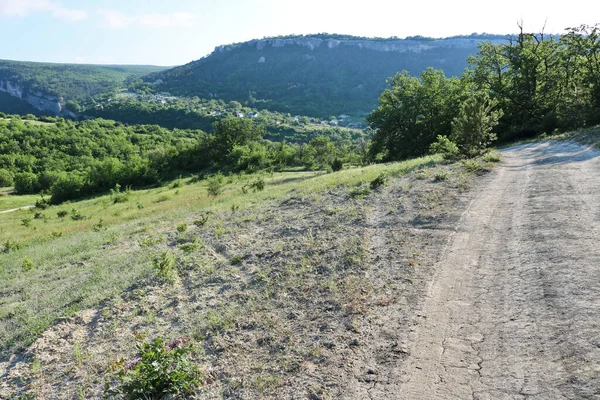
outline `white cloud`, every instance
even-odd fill
[[[87,13],[82,10],[66,8],[59,3],[46,0],[0,0],[0,17],[5,16],[12,17],[16,16],[23,17],[33,13],[49,13],[56,18],[68,21],[80,21],[87,18]]]
[[[104,19],[105,24],[111,28],[125,28],[131,26],[162,27],[188,27],[192,25],[196,17],[192,14],[187,12],[179,12],[168,14],[147,14],[133,15],[129,16],[114,10],[101,9],[97,11]]]

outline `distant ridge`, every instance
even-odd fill
[[[315,34],[264,38],[226,45],[217,46],[213,52],[207,56],[182,66],[152,74],[143,78],[156,85],[157,90],[177,95],[195,96],[245,102],[249,105],[286,112],[324,117],[343,113],[358,114],[368,113],[375,105],[378,96],[385,87],[386,79],[404,69],[415,75],[428,67],[443,69],[448,76],[459,76],[467,66],[468,55],[477,53],[479,42],[490,41],[496,44],[506,42],[510,35],[476,34],[446,38],[428,38],[417,36],[403,39],[395,38],[368,38],[334,34]]]

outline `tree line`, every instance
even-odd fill
[[[53,122],[37,121],[33,115],[24,120],[17,116],[0,115],[0,187],[14,186],[16,193],[48,193],[54,203],[108,191],[117,185],[137,187],[156,184],[184,173],[195,174],[215,171],[234,172],[254,172],[267,169],[274,170],[291,167],[330,170],[344,162],[359,163],[364,157],[365,149],[348,141],[334,142],[325,137],[318,137],[305,144],[276,143],[264,139],[264,128],[250,119],[228,117],[216,122],[212,135],[199,130],[168,129],[155,125],[128,125],[118,122],[100,119],[77,122],[54,117]]]
[[[600,26],[581,25],[567,30],[566,34],[559,37],[538,33],[526,33],[520,25],[520,33],[499,46],[486,42],[480,44],[477,54],[468,58],[469,67],[460,78],[446,77],[443,71],[430,68],[422,72],[419,77],[410,76],[407,72],[399,73],[389,80],[390,87],[381,94],[378,107],[366,118],[375,132],[370,150],[371,159],[395,160],[425,154],[434,144],[434,149],[457,155],[469,156],[480,153],[496,136],[504,141],[594,125],[600,123]]]

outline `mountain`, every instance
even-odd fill
[[[415,75],[430,66],[444,70],[448,76],[459,76],[467,66],[468,55],[477,53],[479,43],[488,40],[494,43],[506,42],[507,36],[486,34],[436,39],[420,37],[380,39],[337,35],[320,34],[318,35],[277,37],[219,46],[208,56],[185,65],[145,76],[144,80],[153,83],[156,90],[174,95],[193,96],[241,101],[249,106],[299,114],[327,117],[331,115],[348,114],[360,115],[369,112],[376,104],[378,96],[385,87],[387,78],[402,70],[406,70]]]
[[[73,116],[79,102],[90,102],[96,95],[117,89],[123,86],[129,81],[166,68],[165,67],[147,66],[125,66],[69,64],[61,64],[26,62],[0,60],[0,111],[12,113],[14,112]],[[72,102],[66,108],[68,101]]]

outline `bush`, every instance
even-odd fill
[[[249,184],[249,187],[253,189],[254,192],[260,191],[264,190],[266,183],[265,185],[265,180],[261,177],[259,177],[257,178]]]
[[[37,200],[35,204],[35,208],[43,210],[47,209],[50,205],[50,200],[42,196],[41,198]]]
[[[184,223],[177,225],[177,227],[176,228],[179,233],[182,233],[186,231],[188,227],[189,226],[185,223]]]
[[[450,161],[454,161],[458,159],[460,155],[459,147],[446,136],[438,135],[437,137],[437,141],[431,144],[430,149],[430,153],[435,154],[442,154],[443,158]]]
[[[219,174],[214,175],[207,180],[208,182],[207,191],[208,189],[208,194],[215,197],[219,195],[223,190],[224,183],[223,182],[223,175]]]
[[[371,190],[368,185],[365,184],[358,187],[354,187],[349,191],[349,195],[354,198],[359,198],[364,197],[370,194]]]
[[[437,171],[434,178],[435,181],[444,181],[448,179],[449,177],[449,175],[447,171]]]
[[[370,186],[371,190],[374,190],[385,185],[386,184],[388,180],[388,176],[384,173],[380,173],[372,182],[371,180]]]
[[[5,169],[0,169],[0,188],[3,187],[9,187],[14,185],[14,177],[12,173],[9,170]]]
[[[202,375],[198,368],[187,357],[195,349],[189,338],[181,336],[166,346],[162,339],[158,338],[151,342],[146,342],[142,335],[136,332],[135,335],[138,358],[128,363],[122,359],[112,364],[110,370],[120,384],[115,388],[104,391],[106,395],[123,395],[126,399],[138,400],[166,398],[165,394],[173,396],[168,398],[187,398],[203,381]]]
[[[29,258],[25,258],[23,261],[22,266],[22,270],[25,272],[32,270],[35,266],[34,262],[30,259]]]
[[[165,251],[159,256],[155,258],[153,263],[155,271],[158,277],[163,280],[167,282],[172,283],[177,280],[176,261],[175,256],[169,251]]]
[[[72,174],[63,173],[58,176],[51,189],[51,199],[52,203],[57,204],[67,200],[74,199],[80,196],[83,185],[83,179],[79,176]]]
[[[117,183],[115,186],[115,188],[110,190],[110,195],[113,202],[113,204],[122,203],[128,202],[131,194],[130,188],[127,188],[125,192],[121,192],[120,190],[121,186]]]
[[[38,183],[38,179],[36,174],[29,172],[24,172],[16,175],[14,182],[15,187],[14,188],[15,192],[19,194],[31,194],[35,193],[39,190]]]
[[[343,169],[343,161],[338,158],[335,158],[333,162],[331,164],[331,168],[333,172],[337,172]]]
[[[198,227],[203,227],[207,222],[209,218],[210,212],[204,212],[199,215],[199,218],[193,221],[193,224]]]

